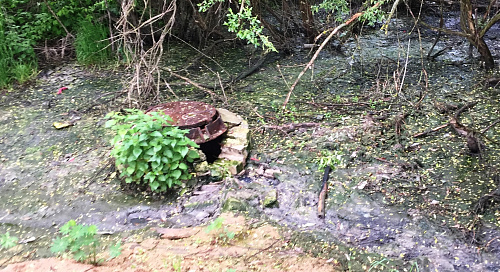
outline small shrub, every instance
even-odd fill
[[[227,227],[223,226],[223,223],[224,219],[220,217],[219,217],[213,221],[205,230],[206,233],[209,233],[215,230],[216,232],[216,236],[215,238],[217,242],[222,242],[222,244],[227,244],[232,240],[235,238],[235,233],[227,229]]]
[[[109,41],[107,40],[108,36],[108,30],[104,25],[100,24],[95,24],[87,20],[83,20],[80,25],[76,38],[75,45],[77,59],[79,63],[86,64],[99,64],[104,62],[108,60],[110,56],[111,52],[109,45],[110,45]]]
[[[13,236],[10,236],[10,234],[8,231],[7,233],[0,235],[0,247],[6,249],[12,248],[13,247],[17,244],[18,238]]]
[[[97,253],[97,248],[99,245],[99,241],[95,236],[97,232],[97,228],[95,225],[85,226],[78,224],[73,220],[70,220],[58,230],[63,236],[55,239],[51,247],[51,252],[60,254],[68,251],[72,254],[74,259],[81,262],[91,258],[90,262],[94,264],[98,262],[96,257]]]
[[[61,254],[69,251],[73,256],[76,261],[83,262],[87,260],[93,264],[98,264],[101,260],[97,260],[97,249],[100,243],[96,236],[97,232],[97,228],[95,225],[85,226],[80,224],[76,224],[75,220],[70,220],[58,230],[64,236],[54,239],[50,250],[54,253]],[[117,257],[121,254],[121,243],[118,243],[110,247],[109,251],[110,259]]]
[[[198,153],[189,147],[198,147],[198,145],[186,137],[187,130],[182,130],[167,123],[173,119],[161,112],[155,112],[145,113],[141,111],[131,109],[126,111],[130,114],[111,113],[106,116],[111,119],[105,125],[118,133],[112,141],[113,149],[111,154],[116,158],[116,166],[121,172],[121,177],[125,177],[127,183],[148,184],[153,192],[166,190],[176,185],[181,185],[183,180],[191,178],[186,162],[190,162],[199,157]]]

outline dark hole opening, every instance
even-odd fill
[[[206,155],[207,161],[208,163],[212,163],[217,159],[221,152],[221,144],[223,136],[221,136],[213,140],[200,144],[200,150]]]

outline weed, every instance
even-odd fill
[[[33,64],[20,63],[16,63],[18,64],[15,64],[12,70],[13,76],[18,82],[22,84],[23,83],[30,79],[34,74],[35,69]]]
[[[216,242],[222,242],[222,244],[227,244],[232,240],[235,238],[235,233],[227,229],[227,227],[223,226],[223,223],[224,219],[219,217],[219,218],[215,219],[205,230],[206,233],[208,233],[215,230],[216,232]]]
[[[74,259],[80,262],[83,262],[87,260],[92,264],[99,264],[102,260],[97,260],[97,249],[100,243],[96,236],[97,232],[97,227],[94,225],[86,226],[78,224],[73,220],[70,220],[58,230],[64,236],[54,239],[50,250],[54,253],[61,254],[68,251],[72,254]],[[118,243],[110,247],[110,259],[117,257],[121,254],[121,244]]]
[[[327,166],[330,166],[332,171],[336,169],[338,167],[343,165],[344,161],[342,157],[343,153],[340,151],[334,150],[336,151],[322,150],[321,149],[321,154],[317,160],[317,161],[319,165],[319,169],[323,169]]]
[[[18,238],[14,236],[10,236],[10,234],[8,231],[7,233],[0,235],[0,248],[8,249],[13,247],[17,244]]]
[[[177,258],[172,261],[172,268],[177,272],[181,272],[182,270],[182,260],[181,258]]]
[[[87,20],[83,20],[80,24],[77,35],[76,39],[75,44],[76,53],[78,62],[85,64],[99,64],[109,59],[111,53],[109,45],[109,41],[107,40],[108,34],[107,28],[103,25],[93,23]]]

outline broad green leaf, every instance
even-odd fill
[[[112,119],[110,120],[109,120],[105,123],[105,127],[108,128],[109,128],[116,124],[116,120]]]
[[[161,146],[157,145],[158,146],[154,146],[153,148],[156,154],[158,152],[163,148]]]
[[[163,136],[159,131],[155,131],[153,132],[149,135],[156,137],[163,137]]]
[[[173,157],[173,153],[171,149],[166,149],[163,153],[163,155],[169,158],[172,158]]]
[[[174,161],[170,166],[170,170],[174,170],[178,168],[179,164],[179,161]]]
[[[138,148],[140,147],[135,147],[133,151],[133,153],[136,159],[139,157],[142,152],[142,149]]]
[[[156,191],[156,189],[161,185],[156,181],[154,181],[150,183],[150,188],[151,186],[152,191]]]
[[[149,138],[147,134],[141,134],[139,137],[139,141],[142,141],[140,142],[148,140],[148,138]]]
[[[180,153],[182,157],[185,157],[189,150],[189,148],[185,146],[180,149]]]
[[[146,171],[148,167],[147,163],[141,160],[142,161],[138,161],[137,164],[137,169],[144,172],[145,171]]]
[[[121,129],[123,130],[119,130],[117,134],[123,137],[124,136],[127,134],[128,130],[126,129]]]
[[[188,166],[184,163],[181,162],[181,164],[180,162],[178,168],[182,170],[187,170],[188,168]]]
[[[191,149],[190,151],[189,149],[188,156],[188,157],[194,159],[199,158],[199,156],[198,152],[195,152],[197,151]]]
[[[134,173],[135,169],[136,168],[130,167],[129,166],[126,170],[126,172],[128,175],[132,175]]]
[[[180,179],[179,178],[182,174],[182,172],[181,171],[177,169],[178,170],[174,170],[171,175],[176,179]]]
[[[151,163],[152,169],[155,169],[161,164],[155,161],[154,161]]]
[[[136,170],[136,171],[133,177],[135,177],[133,178],[137,180],[141,178],[142,178],[143,174],[144,176],[144,171],[138,170]]]
[[[152,156],[156,153],[154,149],[155,148],[151,148],[147,150],[146,153],[148,155]]]

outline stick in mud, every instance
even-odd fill
[[[319,195],[318,208],[318,217],[321,218],[325,218],[325,203],[327,195],[328,187],[328,181],[330,170],[330,166],[327,165],[324,170],[323,183],[322,188]]]

